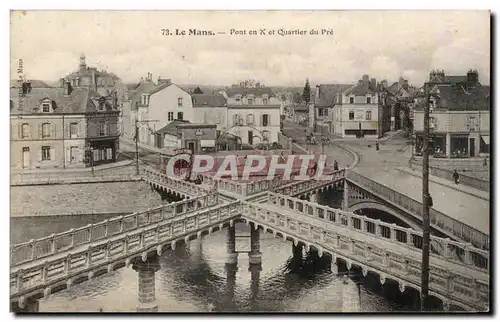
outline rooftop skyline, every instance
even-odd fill
[[[443,69],[447,75],[465,75],[469,69],[478,69],[481,84],[489,85],[490,69],[490,13],[486,11],[316,11],[220,12],[184,11],[28,11],[11,13],[11,79],[16,79],[17,59],[23,59],[23,67],[26,78],[53,81],[78,69],[80,53],[85,53],[87,65],[113,72],[125,82],[134,83],[151,71],[154,80],[160,76],[179,84],[199,84],[230,85],[247,78],[259,80],[269,86],[302,86],[308,77],[312,84],[327,83],[355,83],[364,73],[379,80],[397,81],[400,76],[408,79],[411,84],[418,86],[428,80],[430,69]],[[228,35],[168,37],[162,35],[161,28],[174,29],[199,29],[230,33],[229,29],[285,29],[289,30],[334,29],[334,36],[232,36]]]

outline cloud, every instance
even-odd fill
[[[139,11],[30,11],[25,15],[11,13],[11,71],[15,72],[17,58],[23,58],[27,75],[33,79],[54,80],[77,69],[80,52],[86,54],[88,64],[114,72],[126,82],[134,82],[149,72],[170,78],[177,83],[231,84],[249,76],[270,85],[302,85],[308,76],[313,84],[338,82],[354,84],[364,73],[382,80],[396,81],[399,76],[408,77],[411,84],[423,84],[431,68],[444,69],[446,73],[463,74],[470,68],[478,69],[482,83],[488,83],[490,72],[490,28],[488,11],[304,11],[295,12],[275,11],[265,12]],[[334,36],[231,36],[227,35],[207,36],[164,36],[161,29],[169,29],[171,34],[177,29],[191,28],[227,32],[231,29],[252,30],[280,28],[305,30],[329,28],[334,30]]]

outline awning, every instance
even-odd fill
[[[481,137],[485,143],[485,144],[489,145],[490,143],[490,136],[488,135],[481,135]]]

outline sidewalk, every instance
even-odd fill
[[[138,143],[138,148],[144,150],[156,153],[167,155],[175,155],[175,152],[171,149],[161,149],[143,144],[142,143]],[[134,152],[135,150],[135,145],[136,143],[132,140],[127,139],[122,137],[120,137],[120,143],[122,143],[129,146],[129,147],[133,147]]]
[[[37,169],[32,169],[17,171],[11,171],[11,176],[18,175],[42,175],[46,174],[51,175],[49,174],[55,173],[59,175],[63,174],[68,174],[68,175],[80,173],[88,173],[92,172],[92,167],[86,167],[84,168],[69,168],[63,169],[59,168]],[[94,166],[94,172],[123,167],[130,165],[134,161],[130,160],[123,161],[96,166]]]
[[[445,179],[437,177],[433,175],[429,175],[429,180],[431,181],[448,187],[473,196],[489,201],[490,199],[490,193],[471,187],[461,184],[456,184]],[[396,170],[421,178],[422,176],[422,172],[417,170],[412,169],[407,167],[397,167]]]

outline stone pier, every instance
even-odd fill
[[[331,260],[331,266],[330,270],[332,274],[338,275],[338,266],[336,257],[332,257]]]
[[[348,205],[348,197],[349,193],[348,188],[348,184],[347,180],[344,179],[343,188],[343,193],[342,210],[344,211],[348,211],[349,206]]]
[[[344,276],[341,284],[342,290],[342,312],[360,312],[360,299],[358,286],[356,283],[346,276]]]
[[[227,311],[233,312],[238,310],[234,301],[234,294],[236,282],[236,280],[237,264],[226,264],[226,282],[225,303],[224,307],[225,307]]]
[[[37,300],[27,299],[24,304],[19,305],[21,304],[17,302],[15,303],[11,303],[11,312],[18,313],[35,313],[39,312],[39,301]]]
[[[227,232],[226,245],[227,253],[226,264],[229,265],[233,265],[237,264],[237,260],[238,254],[235,249],[236,245],[235,227],[233,226],[229,226]]]
[[[155,274],[160,268],[158,256],[156,255],[149,257],[144,263],[141,259],[137,259],[133,265],[133,269],[138,272],[138,301],[137,312],[158,312],[158,307],[155,296]]]
[[[303,244],[301,243],[296,244],[298,245],[292,244],[293,258],[295,260],[302,260],[303,258]]]
[[[250,244],[249,263],[252,265],[256,265],[260,266],[262,261],[261,257],[262,257],[260,250],[260,232],[257,228],[252,222],[250,225]]]

